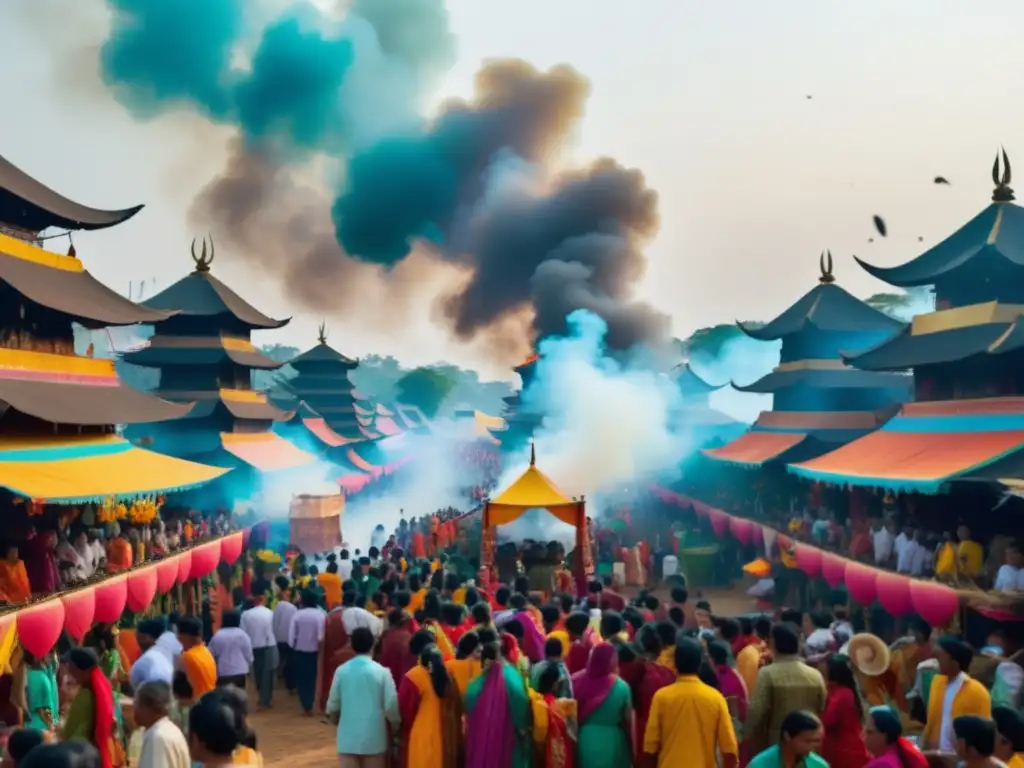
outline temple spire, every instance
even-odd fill
[[[535,444],[532,440],[531,443],[530,466],[534,467],[536,462],[535,449]]]
[[[212,234],[209,238],[209,254],[207,250],[207,237],[203,237],[201,253],[197,255],[196,250],[196,240],[194,237],[191,247],[191,255],[195,264],[195,272],[200,273],[206,273],[210,271],[210,266],[214,260],[215,252]]]
[[[1009,186],[1012,179],[1010,162],[1004,148],[1002,148],[996,156],[992,169],[992,178],[993,182],[996,186],[992,194],[992,202],[1010,202],[1015,200],[1014,192]],[[1000,169],[1000,158],[1002,161],[1002,169]]]
[[[819,283],[824,284],[830,284],[835,282],[833,271],[833,259],[830,250],[821,253],[819,264],[821,275],[819,278]]]
[[[322,321],[318,328],[318,342],[321,344],[326,344],[327,342],[326,322]]]

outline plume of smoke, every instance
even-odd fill
[[[332,473],[336,472],[336,468],[326,461],[317,461],[303,468],[281,473],[271,473],[265,476],[261,485],[259,510],[272,518],[287,518],[291,503],[295,497],[301,494],[316,495],[333,495],[339,493],[339,487],[336,482],[331,482]]]
[[[732,382],[741,385],[747,385],[770,373],[780,362],[781,341],[768,342],[755,340],[745,336],[739,336],[724,343],[716,356],[702,355],[691,361],[698,367],[702,376],[715,383]],[[772,406],[772,395],[740,392],[731,386],[726,386],[711,393],[709,399],[710,406],[742,422],[752,423],[762,411],[770,410]]]

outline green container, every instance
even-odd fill
[[[680,566],[686,578],[688,588],[710,587],[715,585],[713,581],[715,561],[719,552],[719,544],[686,548],[680,549]]]

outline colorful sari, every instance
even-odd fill
[[[470,684],[466,698],[466,708],[468,719],[465,768],[529,768],[532,764],[531,707],[526,688],[518,671],[513,665],[496,660]]]
[[[456,684],[461,697],[465,697],[470,683],[482,672],[481,661],[477,658],[471,655],[469,658],[461,659],[454,659],[446,663],[446,668]]]
[[[635,719],[634,756],[636,765],[642,765],[643,747],[644,736],[654,696],[660,690],[676,682],[678,674],[649,659],[642,659],[642,670],[635,685],[631,687],[632,699],[635,704]]]
[[[545,637],[534,616],[529,611],[522,611],[515,614],[513,618],[518,620],[523,627],[524,633],[521,649],[532,663],[537,663],[544,658]]]
[[[124,752],[114,739],[115,725],[114,699],[110,684],[99,665],[91,669],[89,685],[80,687],[69,708],[62,735],[64,740],[80,739],[91,743],[98,749],[102,768],[112,768],[123,764]]]
[[[402,625],[385,630],[380,639],[376,659],[379,663],[390,671],[395,682],[396,690],[399,688],[404,677],[417,663],[417,658],[409,651],[409,642],[413,633],[407,623]]]
[[[429,671],[419,664],[406,675],[399,690],[399,705],[402,727],[402,768],[462,768],[462,703],[456,683],[449,674],[449,684],[444,697],[439,697],[434,689]]]
[[[428,630],[434,636],[435,644],[440,652],[445,662],[449,661],[454,658],[455,654],[454,646],[444,631],[444,629],[436,620],[428,619],[424,623],[422,628]]]
[[[535,765],[550,768],[574,768],[576,748],[576,702],[571,699],[555,698],[552,694],[540,695],[531,691],[530,696],[533,719],[534,759]]]

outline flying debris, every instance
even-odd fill
[[[812,95],[808,94],[805,97],[805,99],[810,100],[813,98]]]
[[[945,177],[941,176],[935,176],[933,183],[939,185],[950,185],[950,183]]]
[[[919,242],[923,242],[923,236],[918,236],[918,240]]]
[[[874,242],[874,238],[868,238],[868,243],[872,243]]]
[[[873,218],[874,225],[879,234],[884,237],[887,236],[887,229],[885,221],[878,215],[874,215]]]

